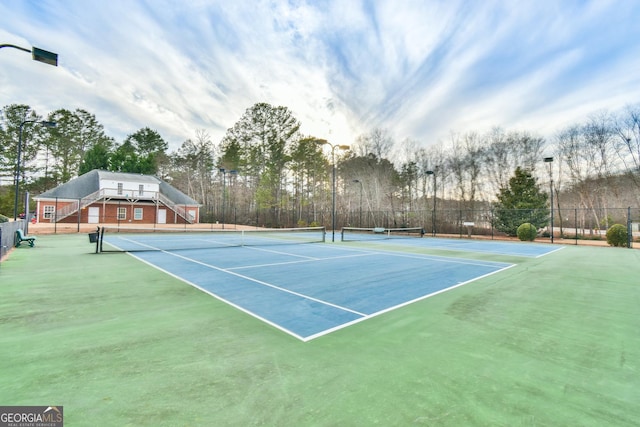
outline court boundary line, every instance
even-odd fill
[[[506,266],[517,265],[513,263],[498,261],[490,261],[476,260],[468,258],[460,258],[437,255],[425,254],[391,250],[379,249],[371,249],[356,247],[346,247],[345,250],[357,252],[362,252],[366,254],[381,254],[402,257],[422,259],[427,259],[437,261],[452,263],[456,263],[468,265],[474,265],[490,267],[493,266]],[[338,259],[344,257],[332,257]]]
[[[339,330],[384,314],[388,312],[396,310],[420,301],[449,291],[465,285],[511,268],[517,266],[517,264],[512,264],[500,269],[474,278],[431,293],[402,303],[379,311],[366,316],[363,318],[357,319],[309,336],[303,339],[304,343]]]
[[[248,310],[243,307],[228,300],[196,284],[157,265],[143,259],[131,253],[127,252],[127,254],[149,266],[158,270],[182,282],[195,288],[204,293],[209,295],[222,302],[236,309],[277,329],[302,341],[304,341],[304,337],[297,334],[292,331],[253,312]]]
[[[544,243],[528,242],[516,242],[489,240],[490,241],[467,239],[449,239],[437,237],[438,242],[434,245],[404,245],[404,247],[442,250],[456,252],[465,252],[472,253],[491,254],[503,256],[511,256],[523,258],[539,258],[550,254],[565,248],[564,245],[543,254],[532,256],[509,252],[482,250],[475,249],[470,250],[454,246],[447,246],[443,244],[436,244],[439,242],[449,241],[453,242],[484,243],[490,244],[492,243],[511,245],[527,244],[538,245],[544,245]],[[360,246],[368,244],[384,244],[407,241],[406,239],[374,239],[370,240],[366,240],[342,242],[350,246],[352,245],[356,246],[360,243]],[[433,240],[427,238],[428,243]]]
[[[308,342],[315,339],[372,318],[401,308],[422,300],[441,294],[481,279],[502,272],[519,264],[490,261],[486,262],[465,259],[380,250],[370,250],[354,248],[341,248],[360,253],[356,255],[349,255],[342,257],[333,257],[294,261],[290,263],[314,262],[325,261],[331,259],[375,255],[390,255],[410,258],[427,259],[433,261],[447,262],[498,268],[497,270],[407,301],[370,314],[366,314],[303,294],[293,291],[210,264],[165,250],[161,250],[149,245],[145,246],[156,249],[156,251],[224,273],[232,275],[248,281],[325,305],[360,316],[359,318],[353,320],[305,337],[301,336],[290,330],[224,298],[182,277],[168,271],[151,262],[145,260],[130,252],[124,252],[138,260],[171,276],[261,321],[304,342]],[[499,264],[504,265],[501,269]]]

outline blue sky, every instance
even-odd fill
[[[342,144],[351,144],[357,136],[376,128],[387,129],[397,142],[409,138],[424,146],[448,141],[452,132],[485,132],[498,125],[508,130],[524,130],[549,138],[561,128],[585,120],[590,114],[604,110],[615,111],[640,101],[640,0],[540,0],[536,1],[412,0],[367,1],[349,0],[267,1],[229,0],[1,0],[0,5],[0,43],[39,47],[59,53],[59,68],[31,61],[27,53],[7,48],[0,50],[0,104],[25,103],[43,115],[60,108],[89,110],[118,141],[146,125],[160,132],[174,150],[199,130],[206,130],[216,142],[256,102],[287,106],[302,123],[302,132]]]

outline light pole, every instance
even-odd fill
[[[549,163],[549,167],[550,189],[550,210],[551,214],[550,221],[550,238],[552,244],[554,241],[554,208],[553,201],[554,203],[553,190],[552,163],[554,159],[553,157],[545,157],[544,160],[545,163]]]
[[[436,181],[436,174],[434,170],[427,170],[426,173],[428,175],[432,175],[434,180],[433,184],[434,188],[433,189],[433,203],[432,224],[432,236],[435,237],[436,235]],[[436,170],[437,172],[437,167]]]
[[[20,123],[19,128],[19,141],[17,149],[16,173],[15,178],[15,188],[14,211],[14,221],[17,219],[18,213],[19,191],[20,173],[21,160],[22,144],[22,134],[24,125],[28,123],[38,123],[46,127],[55,127],[57,122],[47,121],[29,120],[25,120]],[[28,216],[28,207],[26,207],[27,214]]]
[[[328,145],[331,147],[332,165],[332,242],[336,241],[335,240],[336,216],[336,172],[335,153],[335,149],[338,148],[342,150],[349,150],[351,146],[347,145],[337,145],[332,144],[325,140],[316,140],[315,142],[320,145]]]
[[[222,229],[224,229],[225,223],[225,215],[226,183],[226,174],[227,172],[231,174],[232,175],[236,175],[238,171],[234,170],[227,170],[224,168],[220,168],[219,170],[223,175],[223,181],[222,202]]]
[[[359,179],[355,179],[351,182],[355,183],[359,183],[360,185],[360,193],[359,212],[359,227],[362,227],[362,207],[363,187],[363,183]]]
[[[16,49],[30,53],[32,53],[32,59],[36,61],[45,63],[50,65],[57,66],[58,64],[58,54],[51,52],[35,47],[33,47],[30,49],[25,48],[11,44],[0,44],[0,48],[8,47]]]

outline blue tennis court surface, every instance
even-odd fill
[[[561,246],[548,245],[539,243],[517,242],[511,242],[495,240],[479,240],[448,238],[420,237],[413,237],[390,239],[382,239],[372,235],[370,240],[363,239],[367,245],[371,244],[373,246],[382,244],[387,245],[405,245],[417,246],[435,249],[458,251],[463,251],[525,257],[539,257],[564,248]]]
[[[138,252],[134,255],[141,260],[166,272],[303,341],[307,341],[380,314],[509,268],[512,264],[379,251],[319,243],[315,244],[288,244],[264,247],[232,247],[221,249]]]

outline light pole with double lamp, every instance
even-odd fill
[[[19,128],[19,140],[17,150],[16,172],[15,179],[15,189],[14,212],[14,222],[17,218],[18,214],[19,192],[20,172],[21,161],[22,145],[22,138],[23,128],[25,124],[32,123],[38,123],[45,127],[56,127],[56,122],[50,121],[29,120],[25,120],[20,123]],[[25,207],[25,212],[28,219],[28,207],[29,206]]]
[[[335,145],[328,142],[328,141],[319,139],[314,142],[320,145],[328,145],[331,147],[332,165],[332,242],[336,241],[335,240],[336,216],[336,172],[335,153],[335,149],[337,148],[345,151],[350,149],[350,145]]]
[[[554,207],[553,186],[552,163],[554,159],[553,157],[545,157],[544,160],[545,163],[549,163],[549,167],[550,189],[550,238],[552,244],[554,241]]]

